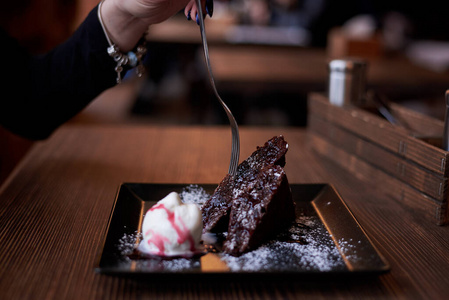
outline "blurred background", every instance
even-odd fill
[[[212,67],[220,95],[231,109],[240,125],[285,126],[307,126],[307,95],[311,92],[326,92],[328,81],[328,62],[334,58],[353,57],[362,58],[368,62],[367,87],[383,94],[390,100],[442,120],[444,116],[444,94],[449,85],[449,18],[445,15],[448,5],[445,1],[429,0],[425,1],[311,0],[214,0],[214,18],[207,18],[206,27],[209,43]],[[194,22],[190,22],[180,13],[164,23],[151,26],[148,31],[148,53],[145,63],[148,70],[144,77],[138,79],[129,71],[124,83],[104,92],[85,110],[73,119],[69,124],[132,123],[202,125],[227,124],[227,118],[211,91],[201,50],[199,28]],[[1,24],[33,53],[42,53],[61,43],[73,33],[92,8],[98,4],[98,0],[19,0],[2,3]],[[31,143],[1,132],[3,156],[8,151],[10,159],[2,164],[3,169],[9,169],[8,164],[14,165]]]

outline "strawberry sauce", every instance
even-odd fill
[[[191,234],[190,231],[184,223],[182,219],[178,217],[175,220],[175,213],[166,208],[165,205],[160,203],[152,207],[150,210],[151,211],[158,209],[161,209],[165,211],[167,215],[167,218],[172,227],[176,232],[178,236],[176,241],[180,244],[183,244],[184,242],[189,241],[190,247],[190,251],[195,252],[197,251],[195,244],[194,239]],[[153,233],[152,238],[148,240],[148,244],[154,244],[159,250],[158,255],[165,255],[165,242],[169,242],[168,238],[160,234],[154,233],[150,228],[145,234]]]

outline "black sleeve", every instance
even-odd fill
[[[103,91],[116,83],[115,63],[107,53],[108,44],[97,16],[97,6],[90,13],[74,34],[64,43],[55,48],[50,52],[40,56],[33,56],[19,46],[15,40],[7,36],[4,32],[0,33],[0,38],[3,45],[0,49],[0,56],[3,62],[0,78],[0,84],[2,88],[2,95],[0,99],[0,125],[17,134],[30,139],[45,139],[59,126],[81,111],[92,100]]]

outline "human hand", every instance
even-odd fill
[[[185,7],[184,13],[189,20],[194,16],[196,19],[197,13],[196,0],[133,0],[129,1],[121,0],[109,0],[112,1],[116,1],[118,7],[123,11],[135,17],[139,18],[148,25],[159,23],[164,21]],[[204,13],[212,17],[213,11],[213,0],[202,0],[203,5],[202,10]]]
[[[196,16],[197,10],[195,0],[105,0],[101,8],[101,13],[103,21],[112,41],[123,51],[127,51],[133,48],[142,35],[148,28],[149,25],[159,23],[164,21],[184,8],[184,13],[188,19],[192,16]],[[209,16],[212,16],[213,8],[213,0],[203,0],[203,11],[208,12]]]
[[[196,6],[196,0],[191,0],[187,5],[184,10],[184,14],[185,14],[188,20],[195,19],[197,24],[199,24],[198,14],[198,10]],[[206,1],[202,1],[203,5],[202,7],[202,11],[204,14],[204,19],[208,14],[211,18],[213,14],[214,3],[213,0],[204,0]]]
[[[146,26],[164,21],[181,10],[189,4],[193,4],[195,0],[106,0],[105,5],[109,1],[114,4],[118,12],[120,12],[126,15],[126,14],[145,24]]]

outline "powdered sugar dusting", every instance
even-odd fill
[[[319,220],[319,218],[314,216],[301,216],[295,221],[298,222],[285,233],[281,235],[276,239],[262,246],[239,257],[223,254],[219,254],[221,258],[227,265],[231,272],[286,272],[291,271],[296,272],[300,271],[309,272],[322,272],[340,270],[345,269],[345,264],[337,248],[331,239],[328,233]],[[175,272],[198,270],[202,267],[199,258],[192,259],[184,258],[165,259],[161,258],[136,259],[132,259],[130,255],[134,252],[139,239],[141,238],[141,234],[137,232],[134,234],[125,234],[119,241],[118,248],[123,256],[124,263],[133,261],[134,265],[137,269],[143,270]],[[342,245],[350,252],[351,247],[351,241],[341,241]]]
[[[119,242],[117,245],[118,250],[119,250],[121,255],[126,256],[131,255],[133,252],[138,242],[142,237],[141,233],[136,231],[134,234],[129,234],[125,233],[119,240]]]
[[[221,259],[229,268],[230,272],[321,272],[345,270],[346,266],[340,253],[318,216],[301,214],[297,217],[295,224],[275,239],[256,249],[244,254],[239,257],[218,253]],[[120,264],[124,267],[131,265],[137,270],[152,272],[193,272],[201,270],[201,261],[200,257],[190,258],[177,258],[167,259],[155,257],[147,258],[136,256],[136,249],[142,237],[141,233],[136,231],[132,233],[125,227],[123,236],[118,240],[117,248],[120,259]],[[180,196],[184,203],[195,203],[202,206],[211,196],[202,188],[196,185],[189,185],[182,190]],[[340,251],[346,256],[357,256],[354,244],[358,241],[346,240],[338,240]],[[216,253],[219,248],[221,241],[204,240],[205,249]]]
[[[349,240],[342,238],[338,240],[338,244],[343,255],[349,260],[353,262],[358,262],[361,258],[358,254],[358,249],[363,251],[362,243],[363,242],[359,240],[347,239]]]
[[[163,259],[153,258],[151,259],[141,259],[136,262],[135,266],[137,270],[149,270],[163,272],[176,272],[192,270],[200,267],[200,262],[197,260],[185,258],[167,259]]]
[[[120,262],[124,267],[132,263],[135,270],[150,270],[153,272],[176,272],[192,270],[200,267],[200,262],[194,259],[178,257],[178,258],[167,259],[162,257],[135,257],[135,252],[138,247],[139,242],[142,238],[142,234],[138,231],[133,234],[124,234],[117,245],[119,251],[121,256]]]
[[[285,236],[264,245],[253,251],[246,253],[239,257],[234,257],[230,255],[223,255],[222,258],[227,264],[231,271],[261,272],[266,271],[296,271],[300,270],[307,271],[328,271],[345,268],[345,264],[341,257],[337,248],[330,238],[326,230],[321,226],[318,217],[310,217],[302,216],[297,219],[297,225],[291,227],[288,233],[288,240],[284,242]]]
[[[197,185],[192,184],[192,185],[187,186],[183,189],[179,195],[180,197],[184,203],[192,203],[197,204],[201,209],[204,204],[211,196],[201,187]]]

